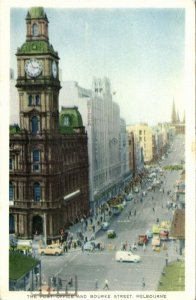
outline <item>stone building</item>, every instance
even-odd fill
[[[127,126],[127,129],[128,133],[133,132],[135,139],[136,140],[138,141],[140,145],[143,150],[142,154],[143,154],[144,161],[145,163],[149,163],[152,161],[153,157],[153,147],[152,128],[145,123],[142,124],[130,125]]]
[[[80,113],[76,107],[61,111],[59,119],[59,92],[61,88],[59,78],[59,57],[57,53],[49,42],[48,31],[48,20],[43,8],[36,7],[29,10],[26,17],[26,42],[16,51],[18,72],[16,86],[18,90],[19,98],[20,124],[11,126],[10,131],[10,158],[9,162],[10,174],[9,192],[10,222],[10,232],[14,232],[25,238],[31,238],[33,234],[37,233],[49,238],[53,238],[59,234],[59,230],[89,213],[88,182],[88,160],[87,137]]]

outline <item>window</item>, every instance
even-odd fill
[[[34,183],[33,192],[34,190],[34,201],[39,202],[41,199],[41,187],[39,183]]]
[[[32,134],[37,134],[37,133],[39,130],[39,120],[37,116],[33,116],[31,120],[31,124]]]
[[[33,158],[33,171],[39,171],[40,169],[40,151],[39,149],[35,149],[35,151],[34,149],[32,154]]]
[[[35,100],[36,100],[36,104],[37,106],[40,105],[40,96],[38,95],[36,95]]]
[[[11,157],[9,160],[9,170],[13,170],[13,159]]]
[[[33,99],[32,95],[29,95],[28,100],[28,105],[31,106],[33,105]]]
[[[69,118],[68,116],[65,116],[63,120],[63,125],[65,126],[69,126],[70,125]]]
[[[40,105],[40,95],[35,95],[37,96],[33,95],[29,95],[28,98],[28,106],[31,106],[36,105],[36,106]]]
[[[10,182],[9,185],[9,201],[13,201],[14,199],[14,187],[12,182]]]
[[[41,150],[37,149],[33,151],[33,162],[39,162],[40,160],[40,151]]]
[[[32,35],[34,36],[38,36],[39,30],[38,31],[38,26],[35,22],[32,26]]]

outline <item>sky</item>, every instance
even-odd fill
[[[129,124],[145,122],[153,126],[159,122],[170,121],[173,99],[182,119],[184,114],[184,73],[185,39],[185,9],[175,8],[162,9],[158,8],[107,8],[103,9],[83,8],[72,9],[68,8],[45,8],[49,23],[49,39],[54,48],[58,52],[64,81],[77,81],[79,85],[85,88],[91,88],[92,77],[108,77],[111,83],[112,91],[117,93],[113,96],[113,101],[117,102],[120,107],[121,116]],[[25,19],[28,8],[11,8],[10,21],[10,67],[14,69],[16,75],[16,49],[24,43],[26,38],[26,26]]]

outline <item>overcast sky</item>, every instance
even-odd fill
[[[112,90],[117,93],[112,99],[120,104],[121,115],[128,124],[143,122],[154,124],[158,122],[170,121],[173,98],[182,118],[184,111],[184,77],[185,33],[185,10],[176,8],[164,9],[136,9],[132,8],[116,9],[45,9],[49,22],[49,38],[60,58],[60,67],[63,73],[63,80],[73,80],[78,82],[81,87],[90,88],[93,76],[103,77],[108,76],[111,82]],[[11,67],[16,69],[16,49],[25,42],[26,34],[26,25],[25,20],[27,9],[21,8],[12,8],[10,19],[11,40],[10,63]]]

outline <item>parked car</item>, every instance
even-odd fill
[[[41,247],[38,249],[38,253],[41,255],[61,255],[63,253],[63,249],[59,247],[51,245],[50,245],[46,247]]]
[[[115,238],[116,236],[116,232],[113,230],[108,230],[107,233],[107,237],[110,238]]]
[[[84,246],[84,250],[87,251],[92,251],[97,249],[98,250],[103,250],[104,248],[104,246],[102,242],[98,241],[89,241],[85,243]]]
[[[148,239],[147,235],[143,234],[144,235],[139,235],[138,238],[138,245],[142,246],[143,244],[147,244],[148,243]]]
[[[130,193],[126,196],[126,201],[131,201],[135,198],[133,198],[133,194],[131,193]]]
[[[109,228],[110,224],[107,222],[103,222],[101,225],[101,229],[103,230],[107,230]]]
[[[151,191],[152,190],[152,186],[149,186],[147,189],[147,191]]]
[[[121,204],[119,204],[112,207],[112,214],[117,216],[120,215],[123,210],[124,206]]]
[[[160,239],[159,234],[153,234],[152,243],[152,247],[153,251],[158,251],[159,253],[160,249],[161,242]]]
[[[153,234],[151,230],[149,228],[146,232],[147,237],[148,239],[153,237]]]
[[[161,240],[168,240],[169,238],[169,231],[165,230],[160,230],[160,231],[159,235]]]
[[[141,261],[141,257],[138,255],[133,254],[131,251],[117,251],[115,256],[115,260],[121,262],[125,261],[126,262],[139,262]]]
[[[134,191],[135,193],[139,193],[139,189],[136,187],[135,186]]]

